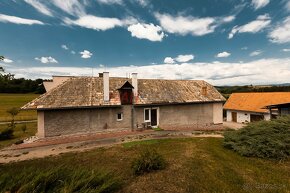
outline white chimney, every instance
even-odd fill
[[[138,86],[137,73],[132,73],[132,86],[135,88],[133,90],[134,96],[138,96]]]
[[[109,72],[103,72],[103,87],[104,97],[104,101],[107,102],[109,101]]]

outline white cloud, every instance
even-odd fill
[[[41,61],[40,62],[45,64],[50,63],[58,63],[58,61],[54,58],[50,56],[46,57],[39,57],[41,58],[36,57],[35,60]]]
[[[164,63],[168,64],[172,64],[176,62],[175,61],[172,57],[167,57],[164,59]]]
[[[181,63],[188,62],[194,59],[194,55],[178,55],[175,59],[176,61]]]
[[[149,3],[149,1],[147,0],[136,0],[138,4],[142,6],[142,7],[146,7]]]
[[[119,5],[123,4],[123,1],[121,0],[96,0],[100,3],[105,4],[119,4]]]
[[[71,15],[78,16],[86,15],[85,14],[85,10],[84,5],[79,2],[81,1],[75,0],[52,0],[52,3],[57,7],[67,13]]]
[[[164,32],[163,32],[161,27],[157,25],[155,27],[155,25],[151,23],[149,24],[144,24],[139,23],[131,25],[130,25],[127,30],[131,32],[131,36],[134,37],[141,39],[147,39],[151,41],[162,41],[163,37],[165,36]]]
[[[67,50],[70,49],[66,46],[68,45],[63,45],[65,44],[61,45],[61,48],[65,49],[63,50]]]
[[[268,36],[269,36],[270,40],[271,41],[275,43],[281,44],[284,43],[289,43],[290,41],[290,16],[285,19],[284,20],[281,24],[279,24],[275,27],[273,31],[270,32]]]
[[[53,15],[49,8],[38,0],[23,0],[28,4],[29,4],[35,8],[36,10],[45,15],[50,16],[52,17]]]
[[[168,14],[163,14],[155,13],[155,17],[159,22],[162,28],[166,31],[170,33],[175,33],[181,35],[185,35],[190,34],[194,36],[202,36],[211,33],[213,33],[216,27],[224,23],[230,22],[234,20],[236,18],[233,16],[231,16],[219,18],[207,17],[203,18],[199,18],[188,16],[187,17],[183,16],[177,16],[175,17]]]
[[[5,63],[13,63],[13,60],[6,58],[4,58],[3,61]]]
[[[262,51],[261,50],[257,50],[252,52],[249,54],[249,55],[253,57],[253,56],[257,56],[262,54]]]
[[[231,53],[224,51],[225,52],[218,53],[216,56],[216,57],[221,58],[229,57],[231,54]]]
[[[74,21],[67,18],[63,21],[67,24],[70,25],[75,25],[86,28],[91,29],[97,30],[97,31],[101,30],[103,31],[114,28],[115,27],[124,25],[122,24],[124,23],[120,20],[116,18],[96,17],[98,16],[89,15],[85,15]]]
[[[236,17],[234,15],[230,15],[232,16],[228,16],[223,18],[222,19],[223,22],[228,23],[234,21]]]
[[[281,50],[284,52],[290,52],[290,47],[289,49],[287,48]]]
[[[259,32],[265,28],[271,23],[271,19],[268,14],[264,14],[266,15],[261,15],[257,17],[257,19],[242,26],[235,26],[229,34],[228,38],[231,39],[237,33],[255,33]]]
[[[241,50],[248,50],[248,47],[244,46],[246,47],[242,47]]]
[[[286,5],[285,6],[287,11],[290,11],[290,0],[287,1],[287,0],[286,1]]]
[[[252,4],[253,6],[256,10],[264,7],[269,4],[270,0],[252,0]]]
[[[14,16],[4,15],[5,14],[0,14],[0,22],[2,22],[7,23],[7,22],[16,24],[31,25],[36,24],[40,25],[44,25],[44,23],[40,21],[31,19],[27,19]]]
[[[76,54],[76,52],[72,50],[71,53],[72,54]]]
[[[82,54],[81,55],[81,59],[82,58],[86,59],[91,58],[92,54],[93,55],[90,51],[86,50],[83,51],[78,53]]]
[[[205,80],[214,85],[238,85],[261,84],[270,84],[290,82],[290,71],[286,69],[290,69],[290,58],[277,59],[275,58],[256,60],[245,63],[241,62],[233,63],[224,63],[220,62],[216,63],[193,63],[171,64],[136,66],[107,67],[106,70],[110,72],[110,76],[119,77],[126,77],[126,73],[138,72],[138,78],[150,78],[173,79],[181,79],[181,75],[183,79],[192,79]],[[8,66],[6,70],[16,75],[16,77],[37,78],[51,78],[52,75],[72,75],[91,76],[92,71],[91,67],[25,67],[21,68],[13,66]],[[104,70],[100,67],[93,70],[96,72],[100,72]]]

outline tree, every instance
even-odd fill
[[[14,129],[15,127],[15,116],[20,112],[19,108],[14,107],[12,108],[8,110],[7,109],[7,113],[9,113],[11,115],[12,119],[10,125],[11,129]]]
[[[0,72],[4,72],[4,68],[0,66]],[[4,56],[0,56],[0,61],[3,61],[4,60]]]

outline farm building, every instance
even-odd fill
[[[48,92],[21,108],[27,110],[33,109],[37,110],[38,118],[38,137],[45,137],[85,133],[90,133],[107,131],[136,130],[152,127],[157,127],[174,130],[183,129],[218,129],[222,128],[222,106],[225,99],[213,86],[202,80],[171,80],[149,79],[137,79],[137,74],[133,73],[131,79],[125,78],[109,77],[109,72],[104,72],[98,77],[72,77],[66,78],[58,77],[54,77],[54,80],[58,80],[58,83],[51,82]]]
[[[278,108],[271,108],[271,113],[269,108],[265,108],[275,104],[286,103],[290,103],[290,92],[266,92],[262,93],[233,93],[229,98],[223,107],[226,111],[227,121],[232,122],[244,123],[257,121],[264,120],[269,120],[273,117],[279,115]]]
[[[285,115],[290,115],[290,103],[282,103],[278,104],[275,104],[266,106],[267,110],[268,108],[271,114],[271,117],[274,110],[274,112],[277,111],[278,111],[278,115],[282,116]]]

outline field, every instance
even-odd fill
[[[11,119],[10,115],[6,112],[9,109],[15,107],[19,108],[39,96],[38,94],[5,94],[1,93],[0,96],[0,122],[6,121],[10,121]],[[15,120],[35,120],[36,118],[36,111],[21,111],[15,118]]]
[[[222,143],[223,139],[209,138],[187,138],[185,139],[174,139],[152,140],[140,142],[133,142],[111,147],[94,149],[86,152],[65,154],[58,156],[15,163],[10,164],[0,165],[0,191],[4,192],[12,189],[16,192],[28,192],[36,188],[40,192],[72,192],[80,187],[84,188],[83,192],[93,187],[99,190],[94,192],[144,192],[148,193],[155,192],[233,192],[237,193],[242,192],[290,192],[290,161],[282,162],[243,157],[227,149],[223,148]],[[131,162],[141,150],[146,148],[155,148],[159,153],[163,155],[167,162],[167,167],[163,170],[139,176],[134,176],[131,169]],[[85,183],[82,177],[87,176]],[[53,189],[51,188],[62,187],[62,189]]]
[[[14,130],[14,135],[13,139],[5,140],[0,141],[0,149],[6,146],[8,146],[20,140],[22,140],[31,136],[34,136],[36,132],[37,128],[37,124],[36,122],[34,123],[26,123],[16,124],[16,128]],[[0,132],[7,128],[7,124],[3,125],[0,125]],[[22,129],[24,124],[25,126],[26,124],[26,129],[25,133]]]

